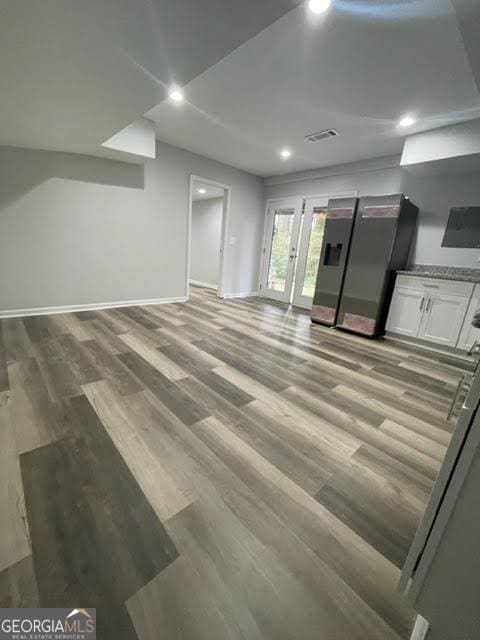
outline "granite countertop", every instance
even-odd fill
[[[405,270],[398,270],[396,274],[422,277],[462,281],[467,282],[480,283],[480,269],[434,265],[415,265]]]

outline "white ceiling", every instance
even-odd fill
[[[164,99],[171,83],[185,84],[296,5],[299,0],[141,0],[5,0],[0,3],[0,144],[96,154],[102,143]]]
[[[185,90],[187,102],[180,106],[164,101],[145,115],[155,121],[159,139],[263,176],[301,170],[399,153],[408,134],[480,116],[480,98],[450,0],[333,0],[333,6],[327,14],[313,19],[304,4],[291,11],[189,83]],[[333,127],[342,134],[338,137],[314,145],[303,140],[305,134]],[[397,128],[398,119],[405,113],[415,113],[419,123],[407,131]],[[288,145],[294,153],[288,161],[280,159],[278,151]]]
[[[224,189],[207,183],[203,183],[195,181],[193,183],[193,188],[192,201],[198,201],[222,197],[224,196]],[[199,193],[199,189],[205,190],[205,193]]]

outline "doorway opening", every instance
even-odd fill
[[[225,242],[230,201],[230,186],[205,178],[192,175],[190,179],[190,197],[188,235],[188,245],[186,295],[189,297],[191,287],[202,287],[212,289],[220,297],[224,297]]]

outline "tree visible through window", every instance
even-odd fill
[[[294,218],[294,210],[278,210],[274,215],[270,260],[267,283],[267,287],[271,290],[279,292],[285,292],[286,281],[290,258],[291,237]],[[308,237],[308,247],[300,247],[300,252],[307,251],[302,292],[303,296],[313,298],[324,232],[327,208],[315,208],[312,215],[310,233]]]
[[[292,227],[294,214],[292,210],[287,212],[276,212],[273,225],[273,231],[271,252],[267,286],[270,289],[281,292],[285,291],[285,285],[288,267]]]
[[[313,299],[319,262],[323,239],[327,210],[316,208],[313,213],[311,230],[308,249],[302,295]]]

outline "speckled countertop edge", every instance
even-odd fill
[[[480,283],[480,269],[434,265],[415,265],[410,268],[397,271],[397,274],[402,275],[449,280],[454,280],[466,282]]]

